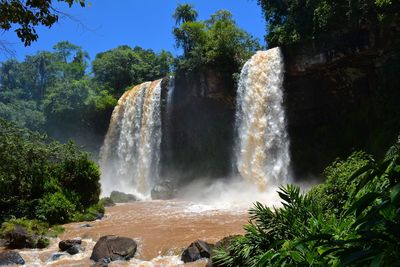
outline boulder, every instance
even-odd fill
[[[166,200],[171,199],[174,197],[175,193],[172,183],[168,180],[165,180],[155,185],[151,191],[151,198],[154,200]]]
[[[23,226],[16,224],[15,224],[11,230],[6,231],[3,235],[4,239],[7,241],[6,244],[9,247],[14,249],[31,248],[44,248],[48,246],[49,242],[49,241],[46,237],[29,233],[27,229],[26,230]]]
[[[181,256],[181,259],[184,263],[197,261],[198,260],[204,258],[210,259],[214,245],[213,245],[201,240],[197,240],[189,245],[183,252]]]
[[[82,241],[78,239],[75,239],[71,240],[64,240],[60,241],[58,245],[60,250],[61,251],[65,251],[69,249],[74,246],[78,245],[79,246],[81,245]]]
[[[18,252],[12,251],[6,251],[8,252],[4,252],[0,253],[0,266],[9,265],[24,265],[25,263],[24,259],[21,256]]]
[[[80,245],[75,245],[66,250],[67,253],[71,255],[74,255],[79,253],[82,249]]]
[[[90,258],[96,262],[102,262],[107,263],[112,261],[121,260],[128,260],[132,258],[135,254],[137,249],[137,245],[135,241],[130,238],[110,235],[108,236],[104,236],[99,239],[95,245],[93,249],[92,254]]]
[[[122,192],[116,191],[112,191],[110,196],[111,200],[115,203],[123,203],[134,202],[137,200],[135,196],[131,194],[127,194]]]

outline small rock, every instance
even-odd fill
[[[132,258],[135,254],[137,249],[137,245],[135,241],[131,238],[115,236],[110,235],[108,236],[104,236],[99,239],[95,245],[93,249],[92,254],[90,258],[96,262],[101,262],[108,263],[112,261],[121,260],[128,260]]]
[[[88,224],[84,224],[79,227],[83,228],[88,228],[93,226],[91,225],[87,223]]]
[[[104,215],[104,213],[97,213],[96,216],[95,220],[99,220],[103,219]]]
[[[65,251],[76,245],[81,245],[82,241],[78,239],[73,239],[71,240],[64,240],[60,241],[58,245],[60,250],[63,251]]]
[[[14,251],[9,251],[1,253],[0,254],[0,266],[9,265],[24,265],[25,263],[24,259],[21,256],[18,252]]]
[[[73,255],[77,254],[82,250],[80,245],[75,245],[73,246],[66,250],[66,251],[68,254]]]
[[[201,240],[197,240],[189,245],[183,252],[181,258],[181,259],[184,263],[197,261],[198,260],[202,258],[206,258],[210,259],[212,251],[214,245],[207,243],[206,242]]]

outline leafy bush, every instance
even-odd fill
[[[388,152],[384,160],[380,162],[375,162],[372,157],[362,152],[358,152],[352,155],[345,161],[337,161],[326,169],[325,173],[327,177],[327,182],[314,188],[308,193],[301,193],[299,187],[291,185],[280,188],[279,194],[283,202],[283,208],[273,209],[258,203],[250,211],[250,224],[245,226],[246,234],[238,238],[226,249],[218,249],[215,254],[214,259],[219,266],[375,266],[389,266],[400,261],[400,237],[399,233],[400,225],[400,148],[400,140]]]
[[[51,224],[60,223],[64,223],[69,221],[75,211],[75,205],[70,202],[61,192],[57,192],[52,194],[47,194],[39,201],[39,205],[36,212],[36,216],[42,220],[50,223]]]
[[[80,151],[72,142],[65,145],[56,142],[52,142],[45,136],[15,126],[0,119],[0,222],[12,217],[22,217],[45,220],[52,224],[63,223],[71,220],[75,213],[84,213],[92,206],[98,203],[100,190],[99,175],[98,167],[90,160],[88,154]]]
[[[374,162],[373,157],[363,152],[355,152],[346,160],[338,160],[336,161],[325,169],[324,174],[326,182],[322,184],[313,187],[309,193],[314,199],[319,199],[321,207],[327,212],[331,213],[332,212],[338,215],[341,210],[348,200],[350,192],[355,189],[356,184],[358,181],[353,181],[349,183],[348,178],[352,174],[359,169],[368,166]]]

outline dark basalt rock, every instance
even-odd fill
[[[82,249],[80,245],[75,245],[66,250],[67,253],[71,255],[74,255],[79,253]]]
[[[116,191],[112,191],[110,195],[111,200],[115,203],[126,203],[138,201],[137,200],[135,196],[131,194],[127,194],[122,192]]]
[[[58,246],[61,251],[65,251],[76,245],[80,246],[82,242],[82,241],[78,239],[74,239],[72,240],[64,240],[60,241]]]
[[[18,252],[12,251],[8,251],[6,252],[0,253],[0,266],[11,265],[24,265],[25,263],[24,259],[21,256]]]
[[[210,259],[214,245],[213,245],[201,240],[197,240],[189,245],[183,252],[181,256],[181,260],[186,263],[189,262],[193,262],[203,258],[207,258]]]
[[[110,235],[108,236],[104,236],[100,238],[93,249],[92,254],[90,258],[96,262],[101,262],[108,263],[112,261],[121,260],[128,260],[132,258],[135,254],[137,249],[137,245],[135,241],[130,238]]]

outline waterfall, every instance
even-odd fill
[[[267,189],[268,185],[278,185],[288,181],[290,163],[289,150],[289,143],[286,130],[285,113],[283,106],[283,93],[282,89],[284,68],[282,56],[281,52],[279,48],[274,48],[267,51],[259,51],[245,64],[241,72],[237,95],[236,124],[237,135],[236,150],[236,163],[238,171],[243,178],[255,184],[262,190]]]
[[[152,187],[158,178],[161,137],[161,79],[153,82],[145,82],[124,93],[120,99],[112,114],[111,120],[100,155],[100,162],[102,175],[101,179],[103,194],[107,194],[114,190],[122,191],[132,193],[142,199],[149,199]]]

